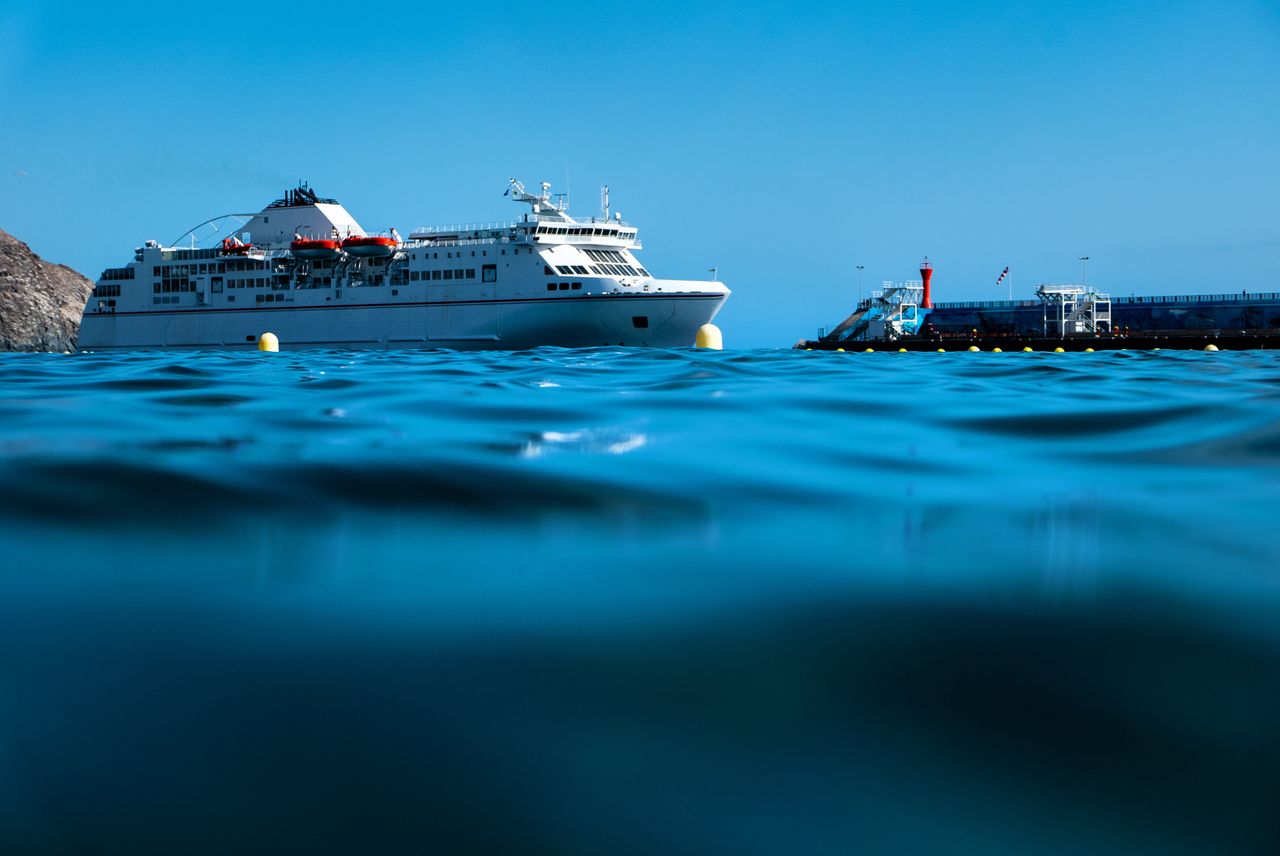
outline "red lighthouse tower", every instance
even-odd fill
[[[932,308],[931,293],[931,279],[933,272],[933,267],[926,256],[921,264],[920,273],[923,284],[923,295],[920,307],[927,309]]]

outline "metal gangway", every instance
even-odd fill
[[[851,341],[869,339],[894,339],[917,332],[922,318],[918,307],[923,293],[922,281],[911,281],[900,283],[885,281],[880,289],[873,291],[871,296],[860,302],[852,314],[828,333],[820,331],[820,338],[833,341]]]
[[[923,293],[923,284],[921,280],[896,283],[885,281],[881,289],[872,292],[871,298],[873,309],[878,310],[876,320],[867,328],[872,337],[893,340],[905,335],[914,335],[917,331],[922,317],[919,312],[919,306]]]
[[[1092,290],[1082,285],[1062,285],[1040,284],[1034,293],[1042,302],[1043,333],[1046,337],[1051,335],[1051,329],[1059,336],[1064,338],[1071,335],[1095,335],[1112,330],[1111,299],[1109,295]]]

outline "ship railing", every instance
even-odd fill
[[[1033,306],[1039,308],[1042,303],[1038,300],[1000,300],[998,301],[990,301],[936,302],[933,308],[942,309],[966,309],[989,308],[1014,308],[1026,306]]]
[[[1189,303],[1216,302],[1245,302],[1261,300],[1280,300],[1280,293],[1274,292],[1253,292],[1243,291],[1238,293],[1232,293],[1197,295],[1143,296],[1113,297],[1111,302],[1125,304]]]
[[[576,217],[570,215],[570,220],[567,221],[556,215],[534,214],[534,219],[541,223],[559,224],[571,226],[576,225],[608,225],[628,227],[633,227],[631,222],[610,217],[608,218],[602,216]]]
[[[1270,301],[1280,301],[1280,292],[1242,292],[1236,293],[1151,296],[1112,296],[1108,298],[1102,295],[1098,295],[1100,299],[1109,300],[1114,304],[1138,305],[1157,304],[1179,304]],[[1040,307],[1041,303],[1037,300],[999,300],[997,301],[954,301],[938,302],[934,304],[935,308],[944,309],[991,309],[1027,307]]]
[[[559,236],[533,235],[527,232],[519,231],[511,234],[489,235],[481,237],[455,237],[453,232],[440,233],[442,237],[413,233],[404,245],[440,247],[445,247],[490,244],[497,241],[524,245],[534,241],[545,244],[570,243],[594,244],[601,242],[601,236]],[[637,237],[625,240],[625,246],[637,250],[642,249],[643,245]]]
[[[412,237],[400,246],[404,247],[445,247],[468,246],[487,245],[496,242],[521,243],[504,235],[497,237],[466,238],[445,240],[417,238]]]
[[[518,221],[493,221],[490,222],[418,227],[412,230],[410,234],[410,240],[427,238],[437,235],[459,235],[460,238],[463,233],[473,233],[485,231],[510,230],[520,225]]]
[[[424,226],[417,227],[411,231],[410,238],[414,239],[441,234],[455,234],[514,229],[523,226],[550,225],[581,226],[608,226],[634,228],[630,222],[611,218],[597,217],[574,218],[570,221],[563,220],[557,216],[549,215],[533,215],[529,220],[511,221],[494,221],[490,222]]]

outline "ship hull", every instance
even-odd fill
[[[138,349],[255,349],[259,334],[273,332],[284,350],[304,348],[513,350],[545,346],[574,347],[615,346],[692,347],[699,327],[715,318],[727,294],[708,294],[577,295],[548,299],[369,303],[352,296],[342,304],[313,306],[263,304],[242,308],[199,308],[155,311],[85,314],[78,346],[83,350]]]

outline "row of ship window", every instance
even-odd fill
[[[544,266],[544,271],[547,276],[558,274],[562,276],[576,274],[582,275],[593,274],[601,275],[606,274],[620,276],[645,277],[650,276],[646,270],[629,265],[611,264],[601,264],[597,266],[566,265],[554,266],[554,272],[551,266]]]
[[[560,283],[548,283],[546,287],[547,291],[582,290],[582,282],[562,282]],[[255,295],[256,303],[279,302],[285,301],[285,294],[281,292],[274,292],[270,293],[259,293]],[[178,294],[172,295],[160,295],[153,297],[153,304],[177,304],[180,299]],[[235,301],[234,296],[229,296],[228,301]],[[183,289],[189,291],[193,289]]]
[[[475,280],[477,272],[474,268],[427,271],[409,271],[409,281],[436,281]],[[232,278],[226,282],[225,287],[233,289],[277,287],[286,286],[289,282],[289,275],[277,275],[273,277],[254,277],[239,279]],[[188,278],[167,277],[153,284],[153,292],[158,293],[190,292],[195,290],[194,283]],[[94,294],[101,297],[120,296],[120,285],[100,285],[95,288]],[[482,268],[483,282],[496,282],[496,265],[487,265]],[[333,280],[329,277],[317,277],[310,282],[312,286],[328,286]],[[222,292],[223,282],[216,280],[212,284],[212,291]],[[383,283],[383,276],[373,277],[370,284],[379,285]]]
[[[267,270],[267,262],[251,259],[237,259],[214,263],[179,265],[167,265],[153,266],[153,277],[183,277],[187,276],[241,271],[248,271]]]
[[[281,292],[275,292],[271,293],[260,293],[255,295],[256,303],[283,302],[285,299],[285,293]],[[158,295],[153,297],[153,304],[159,305],[176,304],[180,302],[180,295]],[[234,295],[230,295],[226,297],[228,302],[235,302],[236,299]],[[114,306],[114,300],[110,303]]]
[[[93,290],[93,297],[119,297],[121,293],[121,286],[118,284],[102,284],[96,286]]]
[[[226,288],[238,289],[277,287],[287,286],[290,278],[286,275],[277,275],[273,277],[264,277],[237,279],[230,279],[225,284]],[[195,290],[195,285],[193,281],[185,278],[165,278],[158,282],[153,284],[153,293],[191,292]],[[223,290],[224,282],[218,277],[211,282],[211,289],[215,294]]]
[[[538,226],[535,234],[542,235],[598,236],[623,238],[628,239],[635,237],[636,230],[622,230],[582,227],[558,227]]]
[[[601,250],[585,249],[584,252],[593,260],[599,262],[606,263],[629,264],[629,260],[623,256],[621,252],[610,250]]]
[[[438,252],[428,253],[424,251],[422,254],[424,260],[429,258],[436,259],[440,256]],[[455,253],[450,251],[446,251],[446,258],[455,258]],[[456,251],[456,258],[463,258],[463,251]],[[416,252],[410,254],[411,258],[416,260],[418,256]],[[476,250],[470,252],[470,257],[476,257]],[[481,256],[487,257],[487,251],[481,251]],[[506,254],[504,249],[501,254]]]
[[[475,269],[449,269],[451,270],[417,271],[410,271],[410,281],[431,280],[437,281],[444,280],[452,280],[475,279],[476,273]]]
[[[409,271],[409,281],[443,281],[472,280],[476,279],[476,271],[473,267],[464,269],[452,269],[425,271]],[[497,264],[482,265],[481,272],[481,281],[486,283],[497,282]]]
[[[188,279],[175,279],[167,278],[158,282],[153,285],[153,292],[158,294],[163,293],[165,294],[179,292],[192,292],[195,290],[194,283]]]
[[[245,279],[232,279],[226,282],[226,288],[262,288],[271,285],[271,278],[247,278]],[[286,276],[278,276],[274,278],[277,284],[287,284],[288,280],[287,274]],[[219,290],[220,283],[213,283],[215,292]]]

